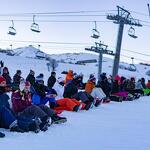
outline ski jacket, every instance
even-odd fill
[[[120,87],[118,83],[118,81],[114,81],[112,84],[111,94],[112,93],[116,93],[120,92]]]
[[[44,97],[46,96],[46,93],[48,90],[47,86],[43,85],[44,84],[40,84],[36,82],[35,82],[33,86],[35,93],[32,94],[36,94],[43,98]]]
[[[57,82],[56,82],[53,87],[57,92],[57,94],[56,101],[58,99],[62,99],[63,97],[64,90],[64,86],[61,85]]]
[[[73,80],[73,71],[71,70],[69,70],[67,75],[66,76],[65,83],[66,85],[69,81]]]
[[[9,109],[10,109],[10,105],[8,99],[9,101],[9,96],[5,93],[3,88],[1,86],[0,89],[0,106],[4,106],[8,108]]]
[[[137,83],[136,81],[135,88],[136,89],[143,89],[143,87],[140,81],[138,81]]]
[[[20,76],[17,74],[15,74],[13,78],[13,83],[17,85],[21,84],[20,83],[21,76]]]
[[[93,88],[91,95],[93,98],[97,98],[102,99],[106,97],[106,96],[102,89],[100,88],[94,87],[96,88]]]
[[[52,74],[48,79],[48,80],[47,84],[48,88],[52,88],[54,85],[56,81],[56,79]]]
[[[93,82],[89,81],[88,81],[85,86],[85,92],[89,93],[90,95],[92,91],[95,86]]]
[[[71,80],[73,81],[68,82],[64,89],[63,97],[66,98],[70,98],[74,95],[78,93],[78,86],[76,85],[74,80]]]
[[[28,107],[31,106],[31,93],[27,92],[29,93],[21,92],[20,90],[16,90],[18,91],[13,92],[11,97],[12,103],[12,108],[14,112],[21,112]]]
[[[26,81],[29,81],[32,86],[35,82],[35,78],[34,75],[30,74],[29,74],[26,79]]]

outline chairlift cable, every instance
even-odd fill
[[[42,15],[57,14],[74,14],[78,13],[76,14],[89,13],[99,13],[106,12],[117,11],[115,10],[90,10],[88,11],[70,11],[66,12],[68,11],[64,12],[63,11],[61,12],[62,11],[58,12],[60,11],[56,12],[38,12],[32,13],[34,12],[30,13],[11,13],[9,14],[10,13],[6,14],[0,14],[0,16],[22,16],[33,15],[31,16],[36,15]]]

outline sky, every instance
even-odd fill
[[[108,45],[108,49],[115,51],[117,39],[118,25],[113,23],[112,21],[106,19],[106,15],[109,13],[117,14],[117,5],[118,5],[131,12],[132,17],[142,20],[143,27],[135,27],[135,32],[138,37],[137,39],[129,38],[128,33],[129,25],[125,25],[124,30],[122,44],[121,57],[121,61],[127,61],[131,64],[131,57],[134,57],[134,62],[139,62],[150,63],[149,46],[150,24],[150,19],[148,11],[147,3],[150,3],[150,0],[107,0],[103,1],[97,0],[76,0],[72,1],[68,0],[31,0],[11,0],[1,1],[0,18],[0,48],[11,48],[11,44],[13,49],[18,47],[22,47],[30,45],[36,46],[37,48],[39,44],[41,50],[50,54],[56,53],[83,52],[88,52],[84,50],[87,47],[94,46],[94,43],[101,41],[105,44]],[[96,41],[91,38],[92,30],[94,27],[94,21],[97,21],[97,29],[100,33],[100,38]],[[39,26],[41,31],[40,33],[36,33],[30,30],[30,27],[33,21],[33,15],[35,15],[35,21]],[[14,36],[8,34],[8,27],[12,25],[11,19],[14,21],[14,27],[18,33]],[[38,13],[52,13],[48,15],[42,15]],[[79,13],[64,13],[65,12],[81,12]],[[57,13],[62,11],[63,13]],[[136,54],[141,53],[143,54]]]

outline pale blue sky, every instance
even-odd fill
[[[71,0],[31,0],[13,0],[6,0],[1,2],[0,13],[0,20],[9,20],[7,21],[0,21],[0,48],[9,48],[11,43],[14,48],[20,47],[31,44],[35,46],[36,48],[38,44],[42,45],[41,46],[41,50],[51,54],[51,53],[74,52],[85,52],[84,48],[89,46],[90,43],[94,43],[91,37],[91,31],[94,25],[94,22],[66,22],[38,22],[38,20],[44,20],[67,21],[78,21],[80,20],[85,21],[89,20],[94,21],[108,21],[105,16],[100,16],[96,17],[92,16],[83,17],[79,16],[73,17],[44,17],[36,16],[35,18],[36,22],[40,25],[41,33],[34,33],[30,30],[30,26],[32,22],[32,15],[30,15],[27,17],[19,16],[21,17],[16,17],[11,15],[5,16],[1,16],[3,14],[37,13],[50,12],[90,11],[99,11],[104,10],[104,12],[96,13],[88,13],[88,14],[103,15],[110,12],[107,10],[117,10],[116,5],[123,6],[124,8],[129,10],[143,13],[144,15],[133,13],[132,14],[133,17],[150,22],[150,19],[148,15],[147,3],[150,3],[150,0]],[[129,37],[127,33],[129,26],[125,26],[124,31],[122,46],[122,48],[142,53],[149,54],[150,51],[149,44],[150,27],[135,27],[136,31],[136,35],[139,36],[136,40]],[[119,26],[110,22],[98,22],[97,24],[100,35],[100,40],[109,46],[113,46],[109,48],[115,51],[118,27]],[[56,42],[83,43],[87,43],[86,45],[66,45],[54,44],[35,43],[30,42],[22,43],[18,43],[9,41],[5,42],[2,40],[25,41],[39,41]],[[17,36],[11,36],[7,34],[8,28],[11,24],[11,20],[26,20],[24,19],[31,20],[24,22],[14,21],[15,27],[17,31]],[[128,51],[122,50],[122,54],[131,57],[135,57],[150,62],[150,58],[142,55],[137,55],[133,53],[129,53]],[[121,60],[126,60],[130,61],[131,60],[124,57],[121,57]],[[150,26],[150,23],[143,23],[142,23]],[[87,15],[86,13],[79,15]],[[116,12],[113,13],[116,14]]]

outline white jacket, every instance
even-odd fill
[[[61,85],[56,81],[56,82],[53,87],[53,88],[56,90],[57,94],[56,100],[64,98],[63,97],[64,89],[65,88]]]
[[[96,87],[92,90],[91,95],[92,97],[101,99],[106,97],[105,93],[103,91],[99,86],[98,88]]]

